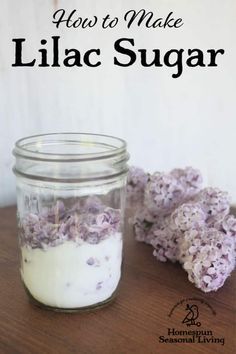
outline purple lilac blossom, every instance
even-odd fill
[[[185,199],[188,199],[196,195],[200,190],[201,189],[203,180],[200,171],[191,167],[187,167],[184,169],[174,169],[169,173],[177,179],[182,186],[184,190],[185,194]]]
[[[151,228],[154,223],[155,219],[152,214],[150,214],[148,210],[146,208],[142,207],[141,208],[137,210],[134,217],[132,221],[134,228],[135,239],[138,241],[142,242],[149,243],[153,236],[151,232]]]
[[[154,236],[150,242],[154,248],[153,255],[159,260],[163,262],[169,260],[173,262],[177,262],[179,255],[179,239],[182,237],[181,232],[171,230],[169,226],[166,226],[158,224],[154,224],[152,230]]]
[[[154,248],[154,256],[159,260],[164,262],[168,260],[173,262],[179,261],[188,274],[189,280],[204,292],[215,291],[222,286],[235,266],[236,244],[236,219],[233,215],[229,215],[230,203],[228,194],[215,188],[206,188],[200,191],[202,178],[198,171],[189,167],[183,170],[179,169],[172,170],[170,174],[156,173],[150,177],[145,189],[144,207],[140,208],[136,213],[133,221],[136,240],[151,244]]]
[[[178,181],[175,177],[169,174],[156,172],[151,176],[149,181],[147,184],[145,191],[144,203],[147,209],[154,215],[167,215],[171,213],[183,200],[184,196],[184,190],[182,185]]]
[[[233,270],[235,266],[235,260],[234,243],[232,238],[225,236],[225,234],[213,228],[206,228],[200,231],[195,230],[185,231],[184,240],[183,250],[185,247],[185,254],[183,258],[183,268],[188,272],[188,279],[195,284],[195,286],[206,292],[215,291],[222,286],[227,278]]]
[[[235,260],[236,258],[236,217],[233,215],[227,215],[223,221],[221,226],[221,230],[228,236],[233,238],[235,247]]]
[[[84,219],[83,217],[78,228],[82,239],[89,243],[94,244],[98,243],[102,240],[106,238],[112,233],[118,230],[120,225],[120,211],[110,208],[105,208],[104,212],[96,215],[90,214],[84,214]]]
[[[205,220],[205,215],[201,208],[201,206],[197,204],[187,203],[189,204],[183,204],[177,208],[175,210],[170,216],[163,218],[162,224],[154,224],[152,227],[152,233],[154,236],[150,242],[155,249],[153,254],[160,260],[163,261],[169,260],[173,262],[179,260],[181,251],[180,248],[180,243],[186,230],[196,229],[200,229],[204,226]]]
[[[135,237],[137,241],[144,242],[148,244],[152,244],[155,249],[153,254],[158,259],[162,261],[166,261],[168,259],[174,262],[177,260],[177,255],[178,251],[177,244],[177,240],[179,236],[178,232],[174,232],[169,228],[170,222],[168,217],[164,217],[162,216],[154,218],[145,208],[141,208],[135,215],[134,224]]]
[[[133,203],[137,203],[141,204],[143,203],[144,193],[145,188],[149,178],[148,174],[141,168],[133,166],[129,167],[129,171],[127,179],[127,199],[128,205],[132,205]]]
[[[52,223],[56,224],[62,219],[65,214],[65,208],[64,203],[60,200],[58,200],[54,206],[50,207],[46,207],[42,208],[41,212],[41,216],[47,218],[48,221]]]
[[[201,228],[205,225],[206,215],[202,208],[201,204],[197,203],[185,203],[180,206],[172,213],[171,218],[171,228],[174,230],[182,231],[182,232],[193,229],[197,229]]]
[[[207,215],[207,222],[209,226],[214,226],[214,223],[221,222],[224,218],[229,213],[230,207],[230,200],[229,196],[227,192],[224,192],[217,188],[208,187],[201,190],[197,197],[196,196],[196,201],[197,201],[202,204],[203,209]]]
[[[236,217],[233,215],[227,215],[224,219],[222,223],[222,228],[225,233],[229,236],[233,236],[236,241]]]
[[[65,241],[70,240],[79,244],[84,241],[90,243],[97,243],[108,237],[115,232],[119,231],[120,227],[121,215],[120,210],[106,207],[98,202],[98,197],[96,199],[89,197],[83,208],[77,203],[71,208],[66,208],[62,201],[57,201],[55,205],[50,208],[43,208],[42,212],[37,214],[29,213],[24,217],[19,220],[20,228],[20,243],[23,245],[27,245],[33,248],[43,248],[52,247],[61,244]]]

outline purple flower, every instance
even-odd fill
[[[204,211],[207,215],[207,222],[209,226],[214,226],[214,223],[218,222],[223,220],[225,216],[229,213],[230,205],[230,199],[228,193],[222,191],[217,188],[213,188],[209,187],[202,190],[196,198],[197,201],[201,204]]]
[[[133,223],[135,238],[137,241],[149,243],[153,236],[151,232],[151,228],[155,221],[155,219],[152,214],[150,214],[148,210],[143,207],[137,210],[132,222]]]
[[[145,188],[148,181],[148,174],[144,172],[144,170],[138,167],[132,166],[129,169],[129,171],[127,179],[127,198],[128,204],[132,205],[133,207],[133,203],[137,203],[141,204],[143,203],[144,193]]]
[[[128,203],[135,202],[141,205],[143,202],[143,198],[147,208],[155,215],[159,215],[161,213],[164,215],[171,213],[176,207],[185,201],[188,201],[198,193],[202,184],[202,177],[199,171],[191,167],[187,167],[184,169],[175,169],[168,173],[163,173],[157,172],[150,176],[141,169],[137,167],[131,167],[129,172],[127,189]]]
[[[44,207],[41,212],[40,216],[43,218],[47,219],[47,221],[53,223],[58,224],[65,214],[65,207],[64,203],[60,200],[58,200],[54,206],[50,207]]]
[[[111,234],[120,230],[120,221],[121,216],[120,211],[110,208],[105,208],[103,213],[97,214],[83,214],[80,219],[80,223],[79,228],[81,235],[82,239],[91,244],[95,244],[99,242],[107,237]]]
[[[83,208],[81,203],[76,202],[71,208],[65,208],[63,201],[57,201],[55,205],[49,208],[44,208],[41,213],[35,214],[29,213],[19,221],[20,230],[20,241],[22,245],[26,244],[33,248],[44,248],[56,246],[67,240],[73,241],[79,243],[83,241],[91,243],[97,243],[109,236],[111,234],[120,230],[120,223],[121,217],[120,210],[105,207],[98,198],[90,197],[85,201]]]
[[[206,215],[202,209],[201,204],[197,203],[187,203],[180,206],[172,213],[171,218],[171,226],[173,230],[183,231],[182,232],[193,229],[197,229],[201,228],[205,226]]]
[[[154,215],[166,215],[171,213],[183,200],[184,196],[184,192],[183,187],[176,178],[169,174],[162,173],[156,172],[151,176],[149,181],[147,184],[145,191],[145,196],[144,203],[147,209]]]
[[[120,210],[118,210],[110,208],[105,208],[103,212],[97,216],[96,221],[97,225],[103,228],[106,228],[111,226],[113,230],[118,230],[120,226],[120,218],[121,220]]]
[[[200,289],[205,292],[215,291],[222,286],[227,278],[235,267],[235,261],[234,242],[232,237],[228,237],[223,233],[213,228],[206,229],[199,231],[193,230],[185,232],[185,255],[183,263],[183,268],[187,271],[189,280],[195,284]]]
[[[153,255],[159,260],[164,262],[168,260],[173,262],[179,261],[188,274],[189,280],[204,292],[214,291],[221,287],[235,266],[236,244],[236,218],[229,214],[230,207],[228,194],[215,188],[205,188],[199,192],[202,181],[201,173],[189,167],[185,169],[176,169],[167,174],[157,172],[150,177],[145,189],[144,206],[137,211],[133,220],[135,239],[150,244],[154,247]]]
[[[236,242],[236,217],[232,215],[227,215],[224,219],[222,223],[222,228],[225,233],[229,236],[235,237],[234,238]]]
[[[168,226],[164,227],[160,227],[160,226],[156,224],[152,226],[152,231],[154,236],[150,242],[154,248],[153,255],[159,260],[164,262],[168,260],[175,262],[178,260],[179,256],[179,240],[182,236],[180,232],[171,230]]]
[[[203,180],[200,171],[191,167],[187,167],[184,169],[174,169],[171,171],[171,175],[175,177],[179,182],[182,186],[185,192],[185,198],[188,199],[192,197],[197,194],[200,190],[201,189]]]

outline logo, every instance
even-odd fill
[[[170,324],[163,335],[159,335],[159,343],[167,344],[180,343],[193,343],[197,345],[202,344],[212,343],[224,346],[225,342],[225,338],[221,337],[215,336],[212,328],[209,328],[209,320],[210,316],[215,317],[216,313],[210,304],[203,299],[199,298],[187,298],[179,301],[172,307],[168,315]],[[204,315],[208,319],[207,322],[208,323],[207,328],[204,324]],[[215,323],[215,319],[211,322]]]
[[[201,322],[196,322],[199,316],[199,313],[198,306],[194,304],[193,305],[187,304],[186,309],[187,313],[182,322],[183,323],[184,323],[188,326],[201,326]]]

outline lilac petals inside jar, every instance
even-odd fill
[[[126,150],[126,144],[123,140],[110,136],[90,134],[68,133],[61,134],[48,134],[24,138],[16,142],[13,153],[16,159],[14,170],[17,186],[17,210],[21,263],[20,272],[27,293],[36,304],[52,309],[66,311],[81,310],[99,306],[108,302],[114,297],[121,277],[124,212],[128,154]]]

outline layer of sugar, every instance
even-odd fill
[[[84,242],[78,246],[74,241],[69,241],[57,246],[48,248],[47,250],[37,249],[32,249],[26,246],[22,247],[22,263],[21,274],[24,284],[35,299],[46,305],[61,308],[77,308],[92,305],[104,301],[110,297],[116,289],[119,282],[121,273],[122,251],[122,237],[120,233],[114,233],[104,240],[97,244],[91,244]]]

